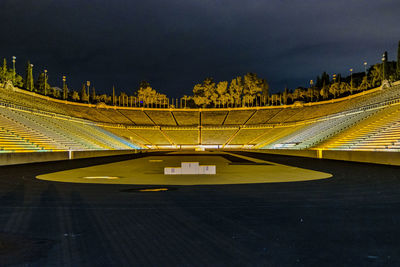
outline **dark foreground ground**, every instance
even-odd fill
[[[3,167],[0,168],[0,265],[43,266],[384,266],[400,266],[400,167],[301,158],[259,154],[253,153],[252,156],[279,163],[332,173],[334,178],[323,180],[291,183],[205,186],[174,186],[170,192],[138,192],[133,189],[144,186],[117,185],[68,184],[44,181],[33,179],[38,174],[117,161],[134,157],[129,156]]]

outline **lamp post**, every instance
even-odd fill
[[[66,83],[66,76],[62,76],[63,86],[63,99],[65,100],[67,98]]]
[[[47,95],[47,69],[45,69],[44,72],[44,95]]]
[[[336,80],[336,74],[333,74],[333,81],[335,84]]]
[[[90,85],[90,81],[88,81],[86,82],[87,86],[87,96],[88,100],[87,100],[89,104],[89,100],[90,98],[89,95],[90,97],[89,91],[90,93],[89,89]]]
[[[15,68],[16,57],[14,56],[12,56],[13,70],[13,86],[15,83],[15,77],[16,73]]]
[[[382,84],[384,79],[385,81],[385,63],[387,59],[386,56],[386,51],[382,56],[382,67],[383,71],[382,82]]]
[[[33,66],[35,65],[31,64],[30,63],[31,70],[31,74],[30,77],[31,75],[30,79],[32,79],[28,82],[30,83],[29,87],[31,87],[30,90],[31,91],[35,90],[34,89],[33,82],[33,73],[32,75],[33,71]],[[32,84],[31,82],[32,80]]]
[[[353,88],[352,75],[353,69],[352,68],[350,69],[351,75],[351,84],[350,82],[351,90]]]
[[[364,64],[365,74],[366,77],[367,75],[367,62],[362,63]]]

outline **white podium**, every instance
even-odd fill
[[[216,173],[216,165],[199,165],[199,162],[181,162],[181,167],[165,167],[164,170],[164,175],[215,175]]]

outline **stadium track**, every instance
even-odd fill
[[[104,185],[61,183],[38,180],[33,177],[39,174],[119,161],[147,155],[145,153],[135,155],[0,167],[0,265],[47,266],[318,266],[400,266],[400,167],[303,158],[244,152],[238,153],[278,163],[331,173],[333,177],[329,179],[302,182],[237,185],[193,186],[172,186],[175,190],[164,192],[136,192],[128,190],[143,187],[131,185]]]

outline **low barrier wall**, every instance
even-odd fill
[[[370,151],[350,151],[328,150],[289,150],[279,149],[273,150],[269,149],[261,150],[250,150],[248,151],[261,153],[274,154],[314,158],[336,160],[351,161],[358,162],[379,164],[394,165],[400,166],[400,152],[392,152]]]
[[[138,150],[115,150],[105,151],[99,150],[101,151],[73,151],[51,152],[39,152],[5,153],[0,153],[0,166],[20,164],[33,163],[54,161],[67,160],[89,158],[122,155],[138,153]]]
[[[110,156],[121,155],[132,154],[137,153],[137,150],[107,150],[105,151],[71,151],[70,156],[69,154],[69,159],[80,159],[84,158],[103,157]]]
[[[67,160],[69,159],[69,155],[68,151],[66,152],[38,152],[16,153],[0,153],[0,166],[9,165],[29,163],[42,162],[52,161]]]
[[[400,152],[361,151],[346,151],[324,150],[277,150],[264,149],[266,150],[247,150],[250,152],[256,152],[270,154],[274,154],[290,156],[304,157],[337,160],[360,162],[369,163],[392,165],[400,166]],[[138,150],[111,150],[109,151],[74,151],[52,152],[39,152],[17,153],[0,153],[0,166],[20,164],[31,163],[55,161],[89,158],[112,156],[132,154],[138,153]]]
[[[371,163],[391,165],[400,165],[400,152],[391,152],[369,151],[343,151],[323,150],[322,153],[322,158],[325,159],[340,160],[360,162]]]
[[[271,154],[278,154],[291,156],[308,157],[313,158],[317,158],[318,156],[318,151],[314,150],[299,150],[279,149],[258,149],[260,150],[255,150],[255,152],[259,152]],[[254,150],[249,150],[252,151]]]

